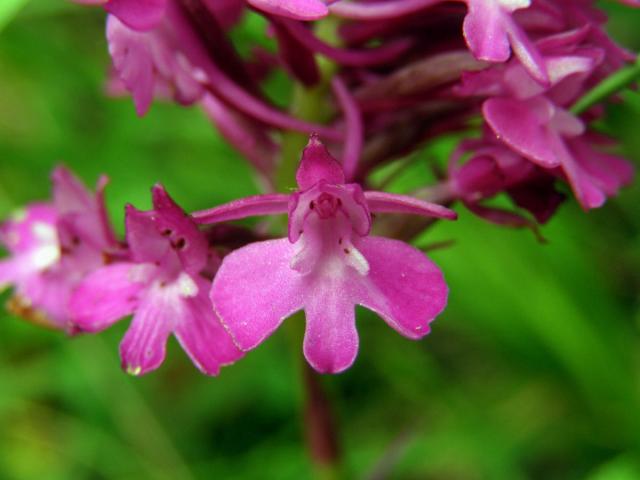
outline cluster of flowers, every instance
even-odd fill
[[[457,200],[486,220],[509,226],[530,226],[548,221],[565,197],[556,187],[566,182],[583,209],[599,207],[633,177],[630,163],[606,151],[610,141],[587,127],[604,114],[601,104],[576,114],[571,109],[582,95],[635,57],[615,44],[603,30],[605,18],[590,0],[463,0],[458,3],[435,0],[75,0],[87,4],[100,4],[108,11],[107,34],[115,75],[112,87],[129,90],[139,115],[146,113],[155,97],[171,98],[182,104],[200,104],[227,140],[241,152],[263,178],[267,193],[187,215],[160,186],[153,187],[153,211],[145,212],[126,207],[126,241],[118,242],[105,215],[102,178],[94,196],[63,167],[53,173],[53,202],[33,205],[1,227],[0,238],[12,256],[0,263],[0,285],[15,285],[11,308],[21,315],[74,333],[99,331],[133,313],[132,323],[120,346],[123,366],[130,374],[144,374],[163,363],[167,336],[173,333],[199,369],[212,375],[262,342],[290,315],[303,309],[306,315],[305,357],[318,372],[340,373],[352,364],[359,348],[354,316],[357,303],[374,311],[402,335],[416,339],[428,334],[430,323],[446,306],[447,288],[440,270],[418,250],[404,242],[411,237],[405,230],[398,239],[370,236],[373,212],[411,214],[430,219],[456,219],[454,212],[429,200],[448,205]],[[411,197],[363,189],[375,169],[421,148],[429,140],[448,133],[474,130],[481,136],[461,142],[438,184]],[[283,112],[263,92],[261,83],[279,67],[301,85],[325,96],[329,123],[313,123]],[[298,190],[291,194],[272,193],[283,148],[281,131],[311,133],[297,172]],[[275,53],[257,47],[248,58],[238,54],[228,34],[250,9],[263,16],[278,47]],[[251,216],[285,214],[289,217],[287,238],[265,240],[249,230],[206,226]],[[506,192],[515,208],[497,209],[486,201]],[[327,16],[330,33],[321,38],[314,26]],[[318,57],[330,60],[332,68],[320,68]],[[637,0],[620,0],[631,6],[640,6]]]

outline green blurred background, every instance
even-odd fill
[[[439,225],[423,239],[425,244],[455,239],[454,247],[433,252],[451,287],[450,304],[425,340],[415,343],[402,338],[373,316],[360,311],[361,352],[355,366],[343,375],[323,379],[337,415],[347,478],[448,479],[564,479],[615,480],[640,479],[640,294],[640,187],[638,182],[600,210],[585,214],[570,201],[543,231],[550,243],[540,246],[530,232],[502,229],[482,222],[461,210],[460,222]],[[314,475],[302,438],[298,350],[292,351],[283,330],[215,380],[201,376],[173,341],[166,362],[156,374],[134,379],[121,372],[116,348],[128,322],[122,322],[102,335],[68,339],[0,312],[0,479],[307,479]],[[121,232],[124,202],[148,209],[150,185],[160,180],[186,209],[194,210],[257,191],[250,171],[234,151],[222,142],[200,111],[156,103],[146,118],[138,120],[129,99],[108,99],[103,93],[108,66],[102,13],[56,0],[33,0],[22,9],[0,30],[0,217],[28,201],[48,198],[50,167],[63,161],[91,185],[103,171],[113,179],[108,194],[110,213]],[[627,91],[621,104],[611,105],[603,128],[619,137],[623,154],[640,161],[640,94]],[[640,12],[603,2],[612,15],[610,31],[624,45],[640,52]],[[253,22],[236,38],[244,43],[262,34]],[[430,149],[444,160],[451,142],[445,142]],[[0,0],[4,5],[26,3],[20,0]]]

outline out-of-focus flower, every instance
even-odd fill
[[[15,313],[35,322],[62,329],[67,328],[69,320],[68,302],[74,288],[89,273],[110,260],[111,255],[118,247],[107,218],[103,195],[107,180],[103,177],[98,183],[96,195],[90,193],[79,180],[64,168],[60,167],[53,172],[53,201],[49,203],[38,203],[27,206],[24,211],[17,214],[0,228],[0,239],[9,251],[11,257],[0,262],[0,287],[14,285],[15,293],[10,305]]]
[[[473,212],[491,222],[506,226],[531,228],[537,233],[536,227],[531,220],[514,211],[489,206],[484,202],[501,192],[506,192],[515,205],[526,210],[533,215],[536,221],[541,224],[546,223],[564,200],[564,195],[554,189],[558,173],[542,169],[511,150],[487,132],[484,139],[464,141],[451,158],[449,166],[449,187],[452,193],[452,197],[460,200]],[[471,156],[464,164],[460,164],[461,158],[467,155]]]
[[[597,152],[591,149],[590,144],[584,135],[585,127],[581,121],[543,96],[539,96],[523,100],[509,98],[494,98],[486,101],[483,108],[485,118],[498,137],[517,152],[544,168],[551,169],[559,167],[566,177],[577,199],[585,209],[597,208],[603,204],[608,196],[616,194],[620,187],[630,182],[633,176],[633,168],[627,161],[616,156]]]
[[[142,116],[147,112],[155,96],[171,97],[178,102],[185,105],[192,104],[202,97],[204,89],[198,79],[203,80],[203,73],[196,70],[173,44],[171,37],[165,28],[159,27],[151,31],[139,32],[130,28],[111,14],[107,21],[107,38],[114,67],[119,78],[133,98],[138,115]]]
[[[121,318],[133,313],[133,319],[120,347],[123,368],[132,375],[141,375],[159,367],[164,359],[168,336],[173,333],[194,363],[204,374],[217,375],[221,366],[234,362],[242,356],[214,313],[208,295],[211,283],[200,273],[208,267],[208,244],[205,236],[159,185],[153,188],[154,211],[142,212],[129,205],[126,216],[127,241],[130,252],[130,260],[100,268],[87,277],[78,287],[70,302],[70,310],[74,326],[81,331],[96,332],[103,330]]]
[[[233,252],[225,258],[213,284],[211,296],[216,311],[240,348],[249,350],[257,346],[279,326],[285,318],[300,310],[306,312],[305,357],[316,370],[326,373],[337,373],[349,367],[355,359],[358,348],[358,337],[355,326],[355,305],[360,304],[378,313],[390,326],[409,338],[418,339],[429,333],[429,324],[446,306],[447,288],[440,270],[422,252],[400,241],[370,236],[371,212],[411,213],[431,217],[455,219],[455,213],[441,206],[399,195],[379,192],[363,192],[358,184],[345,184],[344,170],[313,135],[305,150],[297,173],[298,191],[290,195],[274,194],[246,198],[193,215],[199,223],[209,223],[257,215],[289,212],[289,238],[254,243]]]

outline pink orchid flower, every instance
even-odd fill
[[[208,265],[208,244],[206,238],[160,186],[153,188],[154,211],[142,212],[128,205],[126,217],[127,239],[131,260],[106,266],[95,271],[80,284],[70,302],[73,323],[80,331],[97,332],[108,327],[121,318],[133,313],[133,320],[120,346],[123,369],[133,375],[141,375],[158,368],[164,359],[168,336],[173,333],[196,366],[204,373],[210,375],[218,374],[221,366],[232,363],[243,355],[236,347],[213,311],[208,295],[211,282],[200,274]]]
[[[629,162],[617,156],[595,151],[585,133],[585,127],[582,121],[566,110],[556,105],[543,95],[523,100],[512,98],[492,98],[483,103],[483,113],[486,120],[496,135],[511,148],[533,162],[546,169],[561,168],[571,186],[576,198],[585,210],[602,206],[608,196],[616,195],[621,186],[630,183],[633,177],[633,168]]]
[[[274,194],[246,198],[193,215],[198,223],[210,223],[258,215],[289,212],[289,238],[254,243],[233,252],[225,258],[214,280],[211,295],[215,310],[241,350],[253,349],[275,331],[285,318],[302,309],[306,315],[304,354],[313,368],[322,373],[338,373],[348,368],[355,360],[359,343],[355,322],[355,306],[359,304],[378,313],[389,325],[406,337],[418,340],[429,332],[429,324],[446,306],[448,290],[441,272],[421,251],[401,241],[371,236],[372,212],[410,213],[431,217],[455,219],[457,214],[447,208],[401,195],[371,191],[365,192],[356,184],[346,184],[343,168],[313,135],[303,154],[297,177],[299,190],[290,195]]]
[[[60,167],[53,172],[53,202],[32,204],[0,227],[0,239],[12,256],[0,262],[0,288],[15,285],[15,296],[10,303],[15,313],[35,322],[56,328],[68,328],[69,315],[67,308],[72,291],[85,276],[108,260],[109,253],[117,248],[115,238],[108,223],[103,196],[107,180],[103,177],[98,183],[97,194],[90,193],[79,180],[64,168]]]
[[[199,80],[203,80],[203,74],[189,64],[188,60],[180,52],[173,43],[171,35],[165,29],[160,27],[150,31],[140,32],[130,28],[115,16],[110,15],[107,20],[107,38],[114,68],[121,82],[132,95],[138,116],[142,116],[148,111],[155,96],[172,97],[178,102],[184,105],[192,104],[202,97],[204,89]]]

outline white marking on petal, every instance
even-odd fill
[[[356,247],[352,245],[348,248],[345,248],[345,255],[346,263],[355,269],[360,275],[364,276],[368,274],[370,267],[368,262],[363,255]]]
[[[57,234],[56,230],[53,225],[43,222],[37,222],[32,223],[31,230],[35,238],[39,241],[43,243],[57,243]]]
[[[133,283],[144,283],[148,281],[151,274],[155,267],[149,264],[141,264],[133,266],[129,271],[128,274],[128,280]]]
[[[57,244],[51,245],[44,245],[35,249],[31,254],[31,261],[33,266],[38,270],[44,270],[52,266],[58,262],[60,258],[60,250]]]
[[[182,272],[179,276],[175,284],[175,285],[180,296],[185,297],[196,297],[199,291],[198,287],[194,281],[191,276],[184,272]]]

